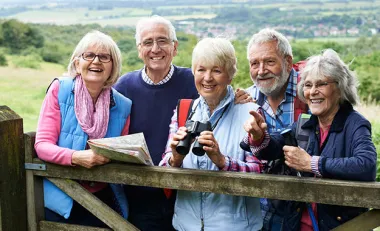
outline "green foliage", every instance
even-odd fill
[[[4,54],[0,54],[0,66],[7,66],[8,64],[7,60]]]
[[[11,48],[12,53],[16,54],[25,49],[31,46],[33,47],[40,48],[44,45],[44,38],[39,32],[39,30],[34,27],[32,27],[27,24],[22,23],[16,20],[12,19],[12,20],[5,21],[2,25],[1,33],[3,41],[2,42],[3,46]]]
[[[237,68],[238,70],[236,75],[232,82],[233,87],[236,88],[246,88],[252,85],[252,81],[250,77],[250,72],[247,57],[246,46],[246,42],[238,41],[233,41],[233,45],[234,45],[238,63],[237,64]]]
[[[123,52],[127,53],[132,50],[135,49],[136,49],[135,40],[134,40],[130,38],[126,39],[122,39],[117,42],[119,49]]]
[[[129,52],[125,55],[123,55],[123,65],[129,66],[133,66],[140,65],[141,68],[144,65],[142,61],[138,56],[138,51],[135,49],[133,49],[133,50]]]
[[[194,35],[189,35],[185,34],[182,32],[178,32],[177,34],[178,44],[177,51],[177,55],[172,62],[179,66],[187,67],[191,67],[191,61],[192,51],[198,40]]]
[[[294,40],[292,43],[293,59],[294,63],[295,63],[301,60],[304,60],[309,57],[313,55],[318,54],[323,50],[330,48],[341,54],[344,54],[346,50],[345,51],[345,47],[343,44],[331,41],[322,42],[318,41],[314,41],[311,39],[307,40],[309,41],[304,41],[298,42],[300,41]]]
[[[360,96],[363,101],[374,101],[379,102],[380,98],[380,71],[379,73],[380,68],[379,67],[367,66],[362,66],[357,68],[356,72],[358,73],[359,84],[358,91]]]
[[[67,47],[59,43],[55,42],[48,41],[45,45],[41,50],[41,56],[44,61],[48,62],[61,64],[66,66],[70,57],[72,51],[71,47]]]

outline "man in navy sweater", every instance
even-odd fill
[[[178,67],[172,64],[172,60],[177,53],[178,42],[173,25],[167,20],[159,16],[151,16],[153,17],[141,19],[136,26],[136,43],[139,54],[139,58],[143,59],[145,65],[142,69],[127,73],[121,77],[114,87],[118,91],[125,96],[132,100],[132,104],[131,121],[129,131],[131,133],[143,132],[152,158],[155,165],[159,163],[165,150],[166,143],[168,138],[170,121],[179,99],[186,98],[198,99],[198,94],[194,84],[193,74],[189,68]],[[130,209],[129,221],[139,229],[152,231],[159,230],[165,231],[174,230],[172,226],[172,221],[175,196],[173,196],[168,199],[165,195],[163,189],[146,187],[132,186],[126,186],[126,193],[128,198]]]
[[[154,16],[142,19],[137,23],[135,37],[140,59],[142,59],[145,65],[142,69],[130,72],[124,75],[119,79],[114,88],[122,94],[132,100],[132,104],[131,121],[129,129],[129,134],[143,132],[152,158],[155,165],[159,164],[165,149],[169,133],[169,125],[179,99],[195,99],[199,96],[194,83],[194,78],[190,68],[179,67],[172,64],[173,59],[177,53],[178,41],[176,36],[175,29],[171,22],[159,16]],[[164,193],[163,189],[147,187],[131,186],[126,186],[126,192],[129,203],[129,221],[142,231],[163,231],[174,230],[172,226],[172,220],[174,209],[175,195],[167,198]],[[237,90],[235,97],[235,102],[242,103],[248,102],[252,100],[248,93],[242,90]]]

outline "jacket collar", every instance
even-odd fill
[[[353,110],[353,106],[347,101],[346,101],[341,104],[339,109],[334,118],[330,128],[330,132],[339,132],[343,130],[344,126],[345,123],[348,117]],[[312,115],[308,121],[302,126],[303,129],[307,129],[314,128],[318,125],[318,117],[314,115]]]

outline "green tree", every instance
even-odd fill
[[[40,34],[38,29],[30,27],[29,25],[20,22],[14,19],[6,21],[2,24],[2,31],[1,29],[3,39],[3,43],[5,47],[9,47],[13,53],[17,53],[26,48],[30,46],[35,46],[33,47],[39,48],[43,46],[44,42],[44,37]]]
[[[134,49],[136,49],[135,40],[131,39],[132,38],[128,38],[126,39],[122,39],[117,42],[119,49],[123,52],[127,53]]]

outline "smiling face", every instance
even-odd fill
[[[250,49],[249,52],[250,74],[252,79],[255,84],[265,95],[270,96],[277,96],[281,91],[288,80],[289,74],[291,70],[292,59],[289,55],[284,59],[277,48],[277,41],[271,41],[258,44],[253,44]]]
[[[84,82],[87,87],[90,85],[102,87],[111,74],[113,66],[113,61],[105,63],[100,62],[98,55],[93,61],[85,60],[81,55],[75,62],[76,69],[78,74],[82,74],[81,75]],[[84,52],[91,52],[97,54],[97,55],[101,54],[106,54],[110,55],[110,53],[107,49],[99,47],[93,46],[89,46]]]
[[[339,108],[339,101],[340,97],[339,90],[336,83],[330,79],[326,78],[318,79],[314,79],[306,77],[305,81],[305,85],[309,85],[312,84],[312,87],[309,89],[303,88],[305,98],[310,110],[312,114],[317,116],[320,121],[326,121],[331,124],[332,121]],[[319,85],[318,89],[315,85]]]
[[[146,66],[146,71],[149,76],[160,76],[163,78],[166,76],[170,69],[171,64],[173,59],[177,53],[178,42],[170,42],[166,47],[160,47],[156,41],[163,40],[170,40],[169,34],[169,30],[166,25],[153,23],[144,25],[144,29],[140,34],[141,40],[138,46],[139,58],[141,58]],[[152,47],[144,47],[144,41],[154,41]]]
[[[227,93],[227,86],[233,81],[229,78],[228,74],[224,68],[217,66],[208,67],[197,64],[194,70],[195,84],[198,92],[206,101],[210,107],[211,103],[213,106],[219,104],[219,103]]]

